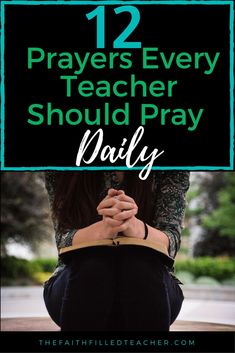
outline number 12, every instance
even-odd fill
[[[126,41],[126,40],[135,29],[138,25],[140,20],[140,15],[139,11],[136,7],[132,6],[120,6],[114,9],[115,14],[119,14],[125,12],[129,12],[131,15],[131,19],[129,23],[122,33],[114,40],[113,45],[114,48],[141,48],[141,42],[137,41],[138,42]],[[90,20],[97,17],[97,48],[105,48],[105,6],[99,6],[85,16]]]

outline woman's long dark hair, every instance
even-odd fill
[[[101,195],[104,188],[104,172],[84,171],[81,172],[72,172],[56,173],[55,189],[55,193],[53,205],[53,217],[57,220],[58,229],[62,231],[66,229],[85,227],[101,219],[96,210],[99,203],[105,195]],[[125,173],[123,184],[121,184],[121,189],[125,190],[126,194],[134,199],[139,208],[137,217],[143,220],[149,224],[151,224],[153,208],[152,174],[144,181],[140,180],[136,171],[129,171]]]

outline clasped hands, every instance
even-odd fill
[[[139,220],[136,216],[138,212],[138,207],[135,202],[134,199],[125,194],[125,192],[121,190],[109,189],[107,195],[99,204],[97,208],[98,214],[102,216],[102,220],[94,223],[89,226],[79,229],[77,231],[74,235],[72,241],[72,245],[77,245],[81,243],[99,240],[110,239],[114,239],[121,231],[123,236],[143,239],[145,234],[145,229],[143,221]],[[168,249],[169,247],[169,238],[165,233],[148,225],[148,240],[160,242]]]
[[[106,229],[106,233],[109,238],[114,238],[120,231],[125,236],[131,237],[135,237],[142,238],[144,233],[143,224],[144,223],[134,216],[138,213],[138,207],[135,202],[133,198],[125,194],[124,190],[109,189],[107,195],[100,203],[97,208],[97,213],[103,217],[102,220]]]

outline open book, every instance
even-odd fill
[[[90,247],[103,246],[111,246],[109,247],[118,246],[140,246],[149,248],[158,252],[159,255],[163,258],[166,265],[172,266],[174,262],[174,259],[169,256],[166,246],[165,246],[161,243],[150,241],[147,238],[146,240],[142,239],[129,237],[117,236],[116,238],[112,239],[107,239],[95,241],[83,242],[79,244],[66,247],[60,249],[59,251],[59,255],[63,257],[64,255],[74,251]]]

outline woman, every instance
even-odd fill
[[[45,304],[52,319],[60,326],[62,331],[120,331],[168,331],[171,324],[176,318],[182,305],[183,295],[177,279],[172,275],[174,259],[180,246],[180,236],[185,208],[185,195],[189,185],[189,172],[184,171],[160,172],[152,172],[146,181],[139,180],[137,172],[79,172],[67,173],[45,172],[45,178],[56,234],[56,240],[59,253],[59,262],[55,272],[45,285],[44,292]]]

